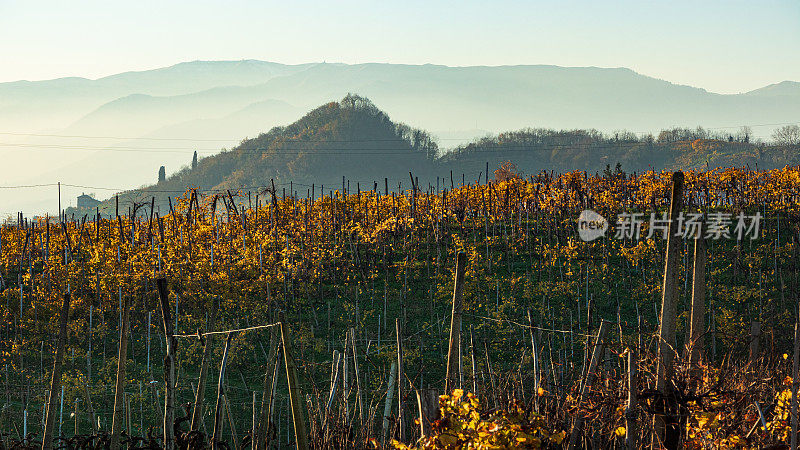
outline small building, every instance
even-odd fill
[[[97,200],[90,195],[83,193],[77,199],[77,208],[94,208],[98,206],[101,202]]]

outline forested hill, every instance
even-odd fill
[[[437,161],[438,146],[427,132],[394,122],[368,99],[354,95],[349,95],[338,102],[330,102],[313,110],[297,121],[287,126],[274,128],[254,138],[244,140],[236,147],[193,162],[168,178],[154,185],[119,194],[120,205],[130,206],[134,201],[143,202],[153,197],[163,210],[168,201],[167,197],[176,197],[190,188],[220,192],[244,190],[260,191],[271,187],[273,182],[280,186],[293,182],[296,191],[304,193],[313,183],[318,194],[323,187],[327,191],[340,189],[343,178],[353,184],[352,188],[373,189],[373,182],[379,182],[382,189],[387,180],[391,189],[396,190],[400,182],[405,186],[410,185],[409,172],[424,181],[433,177]],[[101,204],[102,213],[112,214],[116,206],[113,198]]]
[[[449,180],[452,171],[456,184],[485,178],[487,162],[491,172],[507,160],[514,163],[518,171],[531,175],[543,170],[596,172],[616,168],[627,171],[751,166],[766,169],[800,164],[800,154],[796,146],[772,146],[752,142],[746,128],[734,134],[715,133],[702,129],[672,129],[641,137],[629,132],[620,132],[610,136],[595,130],[573,130],[525,129],[487,137],[448,152],[441,152],[434,138],[426,132],[394,121],[367,99],[353,94],[337,102],[330,102],[313,110],[297,121],[285,127],[277,127],[252,139],[246,139],[233,149],[200,159],[157,184],[120,194],[120,203],[125,209],[134,202],[148,202],[153,196],[162,208],[167,207],[168,197],[177,197],[189,188],[220,192],[243,190],[257,192],[276,184],[279,192],[291,182],[295,191],[304,196],[313,183],[317,196],[323,186],[326,192],[340,188],[343,177],[351,183],[350,189],[372,189],[376,183],[383,190],[386,177],[391,190],[410,187],[409,171],[425,188],[428,183],[435,185],[437,176]],[[104,214],[114,213],[115,203],[113,198],[101,206]]]
[[[185,189],[186,185],[208,189],[235,189],[242,186],[265,185],[273,178],[276,182],[291,181],[303,184],[325,184],[333,188],[341,183],[342,176],[349,180],[365,182],[389,177],[393,183],[397,177],[407,180],[409,170],[418,176],[428,177],[435,162],[437,146],[426,132],[392,122],[389,117],[367,99],[349,94],[342,101],[328,103],[313,110],[297,121],[285,127],[277,127],[255,138],[244,140],[234,149],[200,160],[195,168],[184,169],[158,185],[159,189]]]
[[[676,128],[662,131],[656,136],[650,135],[641,136],[628,132],[620,132],[609,136],[594,130],[570,130],[528,129],[503,133],[481,139],[467,145],[458,147],[440,158],[439,165],[475,176],[485,169],[486,163],[495,168],[507,160],[513,162],[519,170],[529,174],[544,170],[563,172],[577,170],[595,172],[619,165],[625,171],[690,169],[694,168],[745,167],[768,169],[800,164],[800,150],[797,146],[773,145],[751,142],[749,130],[743,129],[731,134],[711,131],[700,128],[691,129]]]

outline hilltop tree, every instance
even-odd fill
[[[165,181],[166,180],[165,167],[166,166],[160,166],[158,174],[158,183],[161,183]]]
[[[500,167],[494,171],[494,177],[496,182],[507,181],[513,179],[520,179],[521,175],[516,165],[510,161],[507,161],[502,163]]]
[[[197,152],[198,151],[194,151],[194,152],[191,165],[192,170],[196,169],[198,163]]]

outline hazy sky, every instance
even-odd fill
[[[98,77],[124,71],[154,68],[189,60],[257,59],[288,63],[324,61],[354,63],[364,62],[421,63],[460,65],[549,64],[569,66],[628,67],[646,75],[726,93],[745,91],[784,80],[800,80],[800,0],[653,1],[647,0],[472,1],[450,2],[420,1],[219,1],[72,1],[0,0],[0,81],[49,79],[64,76]]]

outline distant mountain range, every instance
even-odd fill
[[[354,65],[321,63],[288,65],[259,61],[197,61],[149,71],[129,72],[95,80],[68,78],[44,81],[0,83],[0,133],[0,155],[10,166],[20,168],[7,174],[3,184],[30,184],[60,180],[70,184],[128,189],[152,180],[161,164],[172,174],[190,162],[193,149],[203,157],[237,145],[244,137],[255,137],[279,125],[288,124],[308,110],[352,92],[369,98],[395,121],[429,131],[445,151],[488,134],[528,127],[560,129],[595,129],[606,132],[625,129],[640,132],[653,132],[677,126],[717,128],[753,124],[755,136],[769,136],[772,125],[797,121],[800,116],[800,83],[787,81],[742,94],[722,95],[645,76],[623,68],[534,66],[452,67],[431,65],[361,64]],[[40,202],[23,192],[0,192],[3,212],[48,208],[53,199],[42,198]]]

